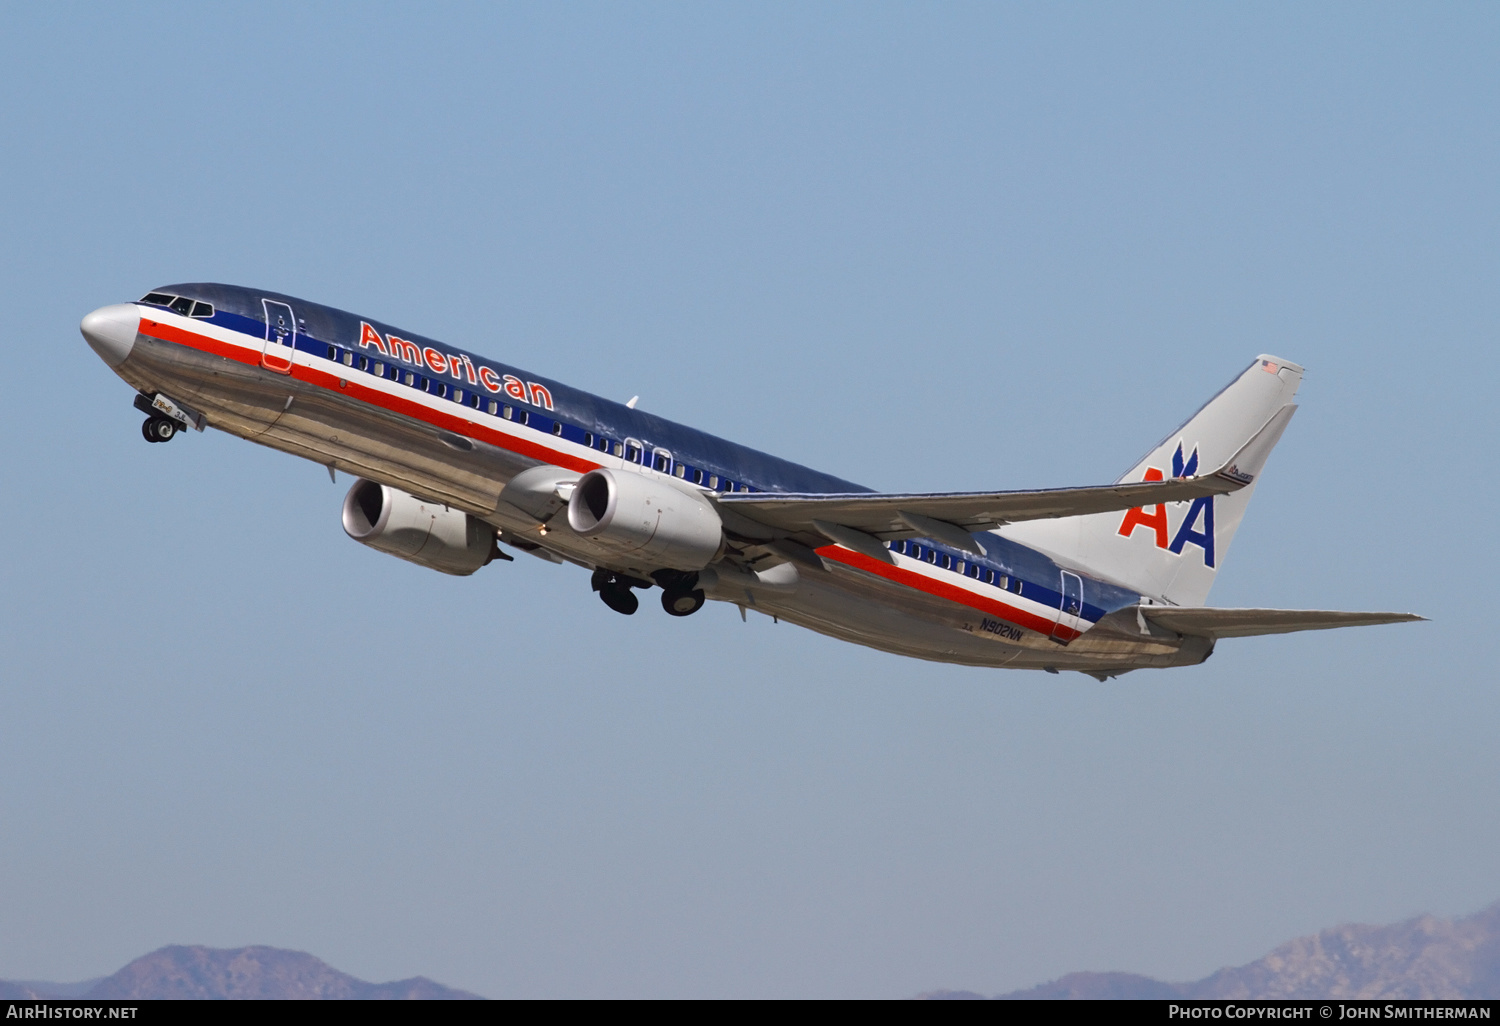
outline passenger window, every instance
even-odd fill
[[[404,383],[409,386],[415,385],[416,381],[416,375],[412,372],[409,371],[405,373],[404,379]]]
[[[709,489],[717,491],[719,486],[719,479],[717,475],[710,475],[709,480]]]
[[[358,359],[358,366],[361,371],[368,371],[369,361],[366,356],[361,355]]]
[[[555,436],[561,436],[563,432],[563,424],[559,421],[554,421],[552,425],[552,434]]]
[[[456,388],[453,390],[452,397],[453,401],[460,403],[464,402],[464,390],[460,388]]]
[[[926,550],[926,561],[935,565],[937,562],[937,554],[935,550]]]
[[[518,411],[516,418],[517,422],[523,426],[529,424],[529,411]]]
[[[184,297],[180,297],[173,300],[170,305],[170,309],[177,313],[186,316],[190,314],[192,309],[193,301]]]
[[[448,386],[444,383],[434,381],[430,379],[428,381],[428,392],[440,398],[447,397]]]
[[[471,394],[469,398],[469,405],[476,410],[480,409],[481,405],[481,397],[477,394]]]
[[[141,303],[146,304],[162,306],[169,306],[173,301],[175,297],[165,294],[153,292],[148,294],[140,300]]]
[[[630,462],[637,463],[640,461],[641,451],[638,447],[632,445],[627,447],[626,452],[626,459]]]
[[[385,366],[383,362],[377,361],[372,366],[371,371],[374,375],[383,377],[384,375]]]
[[[342,357],[342,361],[345,366],[353,366],[354,360],[354,353],[351,351],[345,351]]]
[[[621,443],[615,442],[613,448],[613,454],[617,457],[621,457],[623,454],[623,447]]]
[[[195,302],[192,311],[191,316],[197,318],[211,318],[214,313],[214,307],[210,304],[199,302]]]
[[[328,347],[327,358],[332,361],[337,359],[338,350],[335,346],[329,345]]]
[[[594,445],[594,435],[590,432],[585,432],[584,441],[585,446],[592,449]]]
[[[502,415],[505,420],[512,420],[514,417],[514,411],[512,407],[508,405],[503,407]]]
[[[670,461],[664,456],[660,454],[655,454],[653,462],[653,468],[660,472],[666,472]]]
[[[675,468],[674,475],[680,479],[686,478],[686,467],[679,463]]]
[[[497,413],[499,406],[498,402],[494,400],[490,400],[488,403],[488,413],[493,416]]]

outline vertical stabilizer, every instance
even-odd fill
[[[1232,474],[1249,479],[1247,486],[1233,493],[1112,513],[1008,525],[999,530],[1006,537],[1049,554],[1059,562],[1136,590],[1158,601],[1195,607],[1204,603],[1267,458],[1296,408],[1291,402],[1301,381],[1303,367],[1264,354],[1121,478],[1122,483],[1208,474],[1233,460]]]

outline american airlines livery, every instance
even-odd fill
[[[635,591],[658,587],[667,614],[687,617],[713,598],[869,647],[924,659],[981,666],[1080,671],[1104,680],[1136,668],[1201,664],[1220,638],[1419,620],[1414,614],[1205,607],[1204,603],[1269,454],[1291,419],[1303,368],[1275,356],[1261,356],[1112,485],[1044,490],[882,494],[528,372],[376,321],[291,297],[221,284],[182,284],[155,289],[137,303],[106,306],[83,317],[81,332],[98,355],[136,391],[145,440],[155,443],[210,426],[354,475],[341,515],[348,536],[372,548],[448,574],[468,575],[505,554],[500,545],[590,570],[592,587],[610,609],[629,615],[639,608]]]

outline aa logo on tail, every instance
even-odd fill
[[[1214,540],[1214,496],[1204,496],[1193,500],[1169,543],[1168,504],[1157,504],[1149,515],[1142,506],[1127,511],[1118,530],[1118,535],[1129,538],[1137,528],[1143,527],[1152,532],[1156,548],[1181,555],[1185,545],[1190,543],[1202,549],[1204,564],[1212,569],[1215,565]],[[1183,445],[1180,440],[1172,459],[1172,478],[1190,477],[1198,473],[1199,455],[1196,444],[1190,456],[1185,459]],[[1143,481],[1160,481],[1164,479],[1163,469],[1148,466]],[[1182,503],[1171,503],[1176,508]]]

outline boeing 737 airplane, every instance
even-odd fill
[[[665,612],[687,617],[713,598],[863,645],[924,659],[981,666],[1080,671],[1104,680],[1136,668],[1201,664],[1221,638],[1423,619],[1402,613],[1212,608],[1203,605],[1270,452],[1291,419],[1303,368],[1264,354],[1112,485],[1045,490],[885,494],[782,460],[532,373],[379,322],[288,296],[221,284],[181,284],[155,289],[138,302],[106,306],[83,317],[81,333],[101,358],[136,391],[146,441],[158,443],[210,426],[357,477],[343,502],[342,523],[350,537],[372,548],[448,574],[468,575],[505,554],[500,545],[591,571],[593,588],[609,608],[628,615],[638,610],[637,590],[659,587]]]

